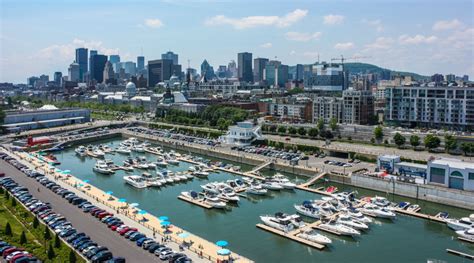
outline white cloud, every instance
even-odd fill
[[[362,21],[363,23],[373,27],[375,28],[377,32],[382,32],[384,29],[383,25],[381,21],[382,20],[376,19],[378,20],[371,20],[363,19]]]
[[[461,28],[463,25],[464,24],[457,19],[452,19],[454,20],[442,20],[438,21],[433,25],[432,29],[436,31],[450,30],[457,29]]]
[[[152,28],[158,28],[163,26],[164,25],[160,19],[156,19],[150,18],[145,20],[145,25]]]
[[[341,24],[344,22],[345,17],[341,15],[336,15],[330,14],[325,16],[324,15],[324,19],[323,23],[328,25],[332,25]]]
[[[394,41],[392,38],[388,37],[378,37],[374,42],[365,46],[368,49],[389,49],[394,42]]]
[[[260,47],[263,48],[271,48],[272,47],[272,43],[268,42],[267,43],[261,44]]]
[[[426,36],[418,34],[412,37],[411,37],[407,35],[402,35],[399,37],[399,41],[401,44],[408,45],[426,44],[430,44],[435,42],[437,39],[437,37],[432,35],[433,36]]]
[[[307,15],[308,11],[306,10],[297,9],[281,17],[279,16],[251,16],[239,18],[230,18],[223,15],[218,15],[208,19],[204,23],[209,26],[223,25],[227,24],[232,26],[236,29],[243,29],[256,27],[261,26],[268,26],[287,27],[299,21]]]
[[[321,32],[310,33],[302,32],[287,32],[285,35],[287,40],[298,41],[304,42],[309,41],[314,39],[318,39],[322,34]]]
[[[109,55],[114,54],[119,54],[119,48],[109,48],[105,47],[101,41],[88,41],[80,39],[74,39],[71,43],[63,44],[55,44],[42,49],[38,51],[38,53],[33,57],[41,59],[50,60],[63,61],[71,63],[75,58],[75,49],[80,47],[84,47],[90,50],[97,50],[101,54]]]
[[[334,48],[338,50],[348,50],[354,48],[355,44],[351,42],[347,42],[345,43],[339,43],[335,44]]]

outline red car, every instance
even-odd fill
[[[28,253],[24,254],[26,253],[21,253],[17,255],[16,255],[12,258],[11,258],[9,262],[12,263],[16,262],[14,261],[22,257],[26,256],[30,256]]]
[[[123,231],[120,232],[120,236],[121,234],[122,236],[126,234],[128,232],[133,231],[137,231],[137,229],[135,228],[126,228],[126,231],[121,230]]]
[[[22,249],[15,247],[11,247],[13,248],[5,249],[7,250],[3,251],[2,255],[4,259],[5,258],[10,254],[16,251],[21,251]]]
[[[101,219],[106,216],[113,216],[113,214],[108,212],[102,212],[104,213],[100,213],[97,217],[100,219]]]
[[[123,225],[114,225],[110,227],[112,229],[110,230],[116,231],[117,228]]]

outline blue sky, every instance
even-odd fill
[[[236,60],[238,52],[245,51],[252,52],[255,57],[276,58],[289,65],[315,62],[319,53],[320,58],[327,61],[342,54],[346,57],[364,57],[354,60],[374,64],[396,70],[412,71],[422,74],[444,73],[467,74],[474,78],[474,35],[473,0],[421,1],[396,0],[380,1],[372,0],[280,1],[245,0],[223,1],[189,1],[169,0],[165,1],[85,0],[58,1],[46,0],[0,0],[0,82],[25,82],[28,76],[46,74],[52,75],[54,71],[61,71],[66,75],[68,66],[74,59],[74,48],[83,46],[96,49],[105,54],[120,54],[123,60],[135,60],[137,55],[143,54],[147,60],[160,58],[160,54],[170,50],[179,54],[180,63],[186,66],[188,58],[196,69],[205,58],[215,67],[226,64],[232,59]]]

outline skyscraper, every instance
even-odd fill
[[[301,64],[297,64],[296,66],[296,70],[295,74],[294,79],[298,81],[302,81],[303,79],[304,66]]]
[[[238,53],[238,79],[241,81],[251,82],[253,81],[252,62],[252,53],[244,52],[240,53]]]
[[[91,67],[92,69],[91,65],[91,61],[93,56],[98,54],[97,50],[90,50],[89,55],[89,68],[88,72],[89,70],[91,76],[92,73],[90,72],[92,72]]]
[[[115,74],[113,68],[113,66],[110,60],[106,62],[103,73],[103,82],[106,83],[110,83],[114,84],[115,80]]]
[[[91,56],[90,61],[91,61],[90,65],[91,69],[91,80],[94,80],[98,82],[96,83],[102,83],[103,81],[103,74],[106,62],[107,62],[107,56],[105,55],[97,55],[99,54]]]
[[[55,72],[54,75],[54,81],[56,84],[56,85],[60,86],[62,82],[62,72]]]
[[[254,59],[254,81],[257,82],[261,81],[264,79],[264,75],[265,67],[269,60],[266,58],[258,58]]]
[[[172,60],[164,59],[158,59],[160,60],[156,60],[148,61],[148,86],[151,87],[155,87],[156,83],[162,82],[166,80],[169,80],[172,74],[172,70],[173,62]]]
[[[233,78],[237,77],[237,66],[234,60],[231,60],[228,65],[228,77]]]
[[[110,55],[109,58],[110,63],[113,65],[115,63],[121,62],[120,61],[120,56],[118,55]]]
[[[167,59],[172,60],[174,65],[177,65],[178,63],[178,54],[173,53],[172,51],[168,51],[168,52],[161,55],[162,60],[163,59]]]
[[[69,81],[72,81],[77,82],[81,79],[79,78],[80,74],[80,66],[79,64],[74,62],[75,63],[70,64],[69,68],[68,69],[68,73]]]
[[[133,76],[136,75],[136,66],[135,62],[129,61],[128,61],[123,64],[124,65],[125,73],[129,74]]]
[[[144,69],[145,67],[145,60],[144,56],[137,56],[137,70],[140,71]]]
[[[75,58],[75,62],[79,64],[79,80],[82,81],[84,80],[84,76],[87,71],[88,67],[88,49],[86,48],[77,48],[76,51]]]
[[[212,66],[208,63],[206,59],[202,62],[201,67],[201,77],[205,77],[208,80],[213,79],[215,76],[214,70]]]

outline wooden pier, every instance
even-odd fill
[[[322,172],[324,173],[321,173],[311,178],[306,182],[302,184],[301,184],[298,186],[304,187],[308,187],[312,185],[318,180],[322,178],[328,174],[326,172]]]
[[[179,194],[178,199],[194,204],[202,207],[207,209],[211,209],[213,207],[210,205],[205,203],[201,200],[195,200],[185,196]]]
[[[447,222],[443,219],[439,217],[421,213],[417,212],[404,210],[405,209],[396,208],[395,211],[402,214],[413,216],[420,218],[438,222],[441,223],[445,223]]]
[[[337,190],[331,193],[321,190],[325,188],[324,187],[316,188],[318,189],[310,188],[307,186],[297,185],[296,188],[302,190],[310,192],[319,194],[321,195],[330,196],[335,193],[337,192]]]
[[[470,243],[474,243],[474,240],[465,238],[463,237],[458,237],[459,240]]]
[[[265,225],[263,224],[257,224],[255,225],[259,228],[278,235],[287,238],[298,242],[317,249],[321,250],[325,248],[325,245],[324,245],[307,240],[297,236],[295,235],[301,232],[294,233],[294,232],[287,233],[276,229]]]
[[[474,260],[474,255],[469,254],[458,251],[451,249],[446,249],[447,252],[461,257],[467,258],[473,260]]]

